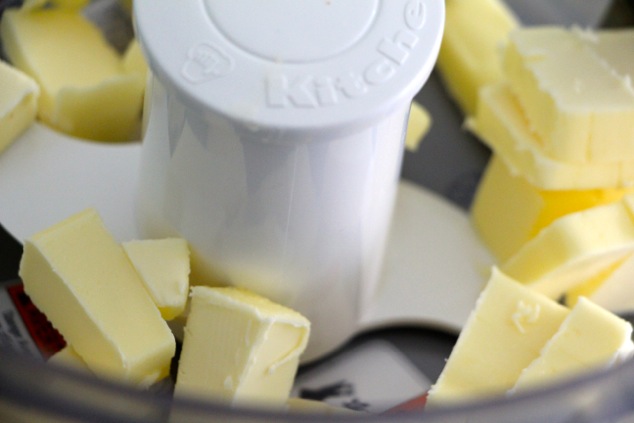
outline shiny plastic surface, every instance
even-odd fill
[[[403,143],[410,103],[428,77],[438,53],[444,22],[444,4],[427,0],[398,0],[337,2],[277,0],[262,5],[259,1],[193,1],[177,5],[171,1],[136,2],[134,14],[138,38],[152,71],[145,111],[147,123],[143,139],[139,191],[139,225],[141,236],[150,238],[177,234],[186,238],[192,250],[192,280],[196,283],[228,283],[253,290],[302,313],[311,321],[311,337],[303,360],[314,360],[333,350],[356,332],[362,315],[376,290],[402,161]],[[171,31],[164,31],[168,19]]]

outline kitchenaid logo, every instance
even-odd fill
[[[376,54],[367,61],[359,72],[349,70],[337,75],[318,75],[308,74],[290,77],[284,74],[270,76],[266,81],[266,95],[268,106],[275,108],[317,108],[337,104],[343,99],[354,99],[368,92],[372,87],[384,84],[393,78],[410,57],[413,49],[420,39],[417,33],[424,25],[426,17],[425,0],[411,0],[405,5],[403,20],[403,27],[380,40],[376,48]]]

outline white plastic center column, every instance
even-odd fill
[[[435,0],[206,0],[156,0],[135,2],[136,32],[154,76],[148,85],[138,208],[140,231],[146,237],[177,235],[187,238],[193,251],[192,283],[232,284],[248,288],[304,313],[312,322],[311,339],[304,360],[314,359],[337,347],[357,331],[360,312],[371,300],[377,283],[398,180],[410,102],[430,74],[438,52],[444,20],[444,2]]]

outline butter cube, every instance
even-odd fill
[[[5,51],[11,63],[35,79],[40,86],[41,92],[37,117],[52,127],[73,136],[104,141],[119,141],[133,138],[138,130],[145,78],[136,73],[126,73],[120,56],[106,41],[97,27],[81,15],[79,11],[68,8],[44,8],[32,10],[5,10],[0,23],[0,33]]]
[[[66,345],[64,348],[54,354],[48,359],[47,363],[62,366],[72,367],[73,368],[79,370],[90,372],[89,368],[81,357],[74,349],[71,345]]]
[[[558,330],[544,347],[539,356],[526,368],[522,372],[513,389],[514,392],[541,385],[548,382],[571,376],[582,371],[595,370],[599,368],[608,368],[629,358],[634,350],[634,344],[631,339],[632,333],[632,325],[628,322],[604,309],[582,296],[568,315]]]
[[[440,376],[428,393],[427,406],[434,406],[503,393],[513,387],[522,371],[538,357],[544,345],[556,332],[570,311],[551,299],[520,284],[493,267],[491,276],[461,332]]]
[[[35,119],[39,94],[39,88],[35,81],[24,73],[0,60],[0,153],[4,150],[25,130],[26,130]]]
[[[296,312],[243,289],[230,287],[224,288],[213,288],[205,286],[194,286],[191,290],[191,306],[186,326],[175,389],[175,394],[245,406],[263,406],[283,409],[288,399],[299,363],[299,358],[307,345],[310,325],[307,319]]]
[[[185,309],[188,296],[190,267],[189,250],[187,241],[181,238],[165,238],[167,239],[143,240],[136,240],[123,243],[122,245],[126,253],[165,320],[171,320],[180,315]]]
[[[429,130],[431,123],[431,117],[426,109],[421,105],[415,101],[411,104],[405,141],[405,146],[408,151],[417,151],[420,143]]]
[[[25,291],[39,309],[43,312],[95,374],[131,381],[135,383],[146,384],[167,375],[175,352],[175,339],[150,297],[122,248],[107,231],[95,210],[87,209],[60,222],[26,240],[19,272],[24,284]]]
[[[526,243],[556,219],[567,214],[621,199],[625,194],[634,192],[634,188],[615,188],[580,190],[544,190],[534,186],[520,174],[515,174],[509,170],[502,158],[494,154],[487,167],[477,189],[471,209],[471,216],[474,227],[483,242],[499,262],[503,263],[514,254]]]
[[[616,313],[623,313],[625,314],[634,312],[634,297],[631,292],[634,292],[634,255],[630,255],[609,267],[592,278],[566,292],[565,300],[567,305],[571,306],[575,305],[580,297],[586,297],[602,307]]]
[[[446,12],[445,29],[437,63],[437,68],[449,92],[465,114],[470,115],[475,112],[478,92],[482,86],[502,80],[502,49],[511,31],[519,26],[518,20],[502,0],[446,0],[445,4]]]
[[[509,42],[504,59],[504,69],[510,86],[520,102],[532,129],[542,141],[542,147],[546,155],[558,160],[576,163],[601,162],[622,162],[624,157],[634,158],[634,88],[632,84],[634,55],[634,30],[600,30],[595,32],[557,27],[534,27],[515,30],[509,35]],[[607,39],[603,40],[605,31]]]
[[[552,298],[558,298],[571,289],[589,280],[634,252],[634,194],[628,194],[619,201],[568,214],[554,221],[520,249],[517,253],[504,263],[501,269],[511,277]]]
[[[612,188],[631,186],[634,182],[634,159],[623,154],[621,162],[593,162],[581,164],[553,159],[545,153],[543,143],[531,130],[524,114],[515,97],[507,86],[503,83],[485,87],[480,92],[478,108],[475,117],[467,119],[467,127],[473,131],[503,160],[512,173],[521,175],[534,186],[546,190],[578,190]]]

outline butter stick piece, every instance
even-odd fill
[[[608,368],[622,362],[633,354],[634,346],[631,339],[632,333],[632,325],[628,322],[595,304],[582,296],[564,321],[559,329],[543,348],[539,357],[534,360],[527,368],[523,370],[512,391],[515,392],[535,387],[580,373],[601,368]]]
[[[466,115],[471,115],[475,112],[478,92],[481,87],[503,79],[502,62],[502,52],[510,32],[519,26],[517,18],[502,0],[446,0],[445,5],[446,9],[445,30],[437,63],[437,67],[448,91]]]
[[[598,48],[603,30],[594,31],[557,27],[533,27],[517,29],[511,33],[504,59],[505,73],[510,86],[520,102],[532,129],[542,139],[545,154],[555,159],[575,163],[604,162],[619,162],[634,155],[634,147],[631,141],[634,137],[634,87],[632,83],[634,72],[631,66],[627,69],[611,63],[615,56],[620,57],[614,61],[634,61],[634,51],[631,47],[634,40],[634,30],[622,30],[612,33],[612,40]],[[621,44],[613,43],[620,37],[624,39]]]
[[[60,222],[26,240],[19,270],[26,292],[35,304],[48,318],[95,374],[145,384],[167,375],[175,352],[175,339],[144,287],[122,248],[107,231],[95,210],[87,209]]]
[[[634,182],[634,160],[624,155],[621,162],[594,162],[581,164],[553,159],[544,150],[541,140],[532,132],[516,98],[504,83],[484,87],[480,92],[479,103],[475,117],[468,119],[467,126],[472,131],[500,157],[514,174],[520,174],[533,185],[541,189],[549,190],[598,189],[631,186]]]
[[[569,307],[575,305],[580,297],[586,297],[602,307],[607,309],[615,313],[628,314],[634,312],[634,296],[631,295],[634,290],[634,255],[630,255],[621,261],[615,263],[615,265],[598,274],[594,277],[566,292],[565,300]]]
[[[205,286],[194,286],[191,290],[191,306],[186,326],[175,389],[175,395],[190,396],[233,405],[284,408],[290,393],[301,355],[308,341],[310,324],[307,319],[298,313],[253,293],[237,288],[213,288]]]
[[[189,289],[190,259],[187,241],[181,238],[167,238],[163,239],[136,240],[123,243],[123,248],[143,282],[151,297],[159,309],[163,318],[167,320],[172,320],[181,314],[186,306]]]
[[[0,103],[0,153],[6,149],[20,134],[26,130],[35,119],[39,94],[39,87],[34,80],[24,73],[3,61],[0,61]]]
[[[475,229],[483,242],[501,264],[505,262],[525,244],[556,219],[570,213],[619,200],[626,194],[634,192],[634,187],[579,190],[545,190],[534,186],[521,175],[512,173],[502,158],[494,154],[487,166],[485,172],[477,189],[471,209],[471,218]]]
[[[634,252],[634,194],[628,194],[619,201],[569,214],[558,219],[545,228],[534,238],[526,244],[501,267],[503,271],[513,278],[550,297],[556,299],[569,290],[584,283],[596,275],[618,263]]]
[[[38,109],[38,117],[49,126],[72,136],[103,141],[119,141],[134,138],[139,124],[143,91],[145,83],[143,76],[136,73],[126,73],[120,55],[107,42],[98,28],[76,10],[67,8],[44,8],[33,10],[22,10],[10,9],[5,11],[0,22],[0,33],[5,51],[11,63],[35,79],[40,86],[41,94]]]
[[[440,376],[429,392],[426,405],[430,407],[501,394],[512,388],[522,371],[539,355],[542,348],[558,329],[569,312],[567,308],[547,297],[524,286],[493,267],[491,276],[461,332]]]

